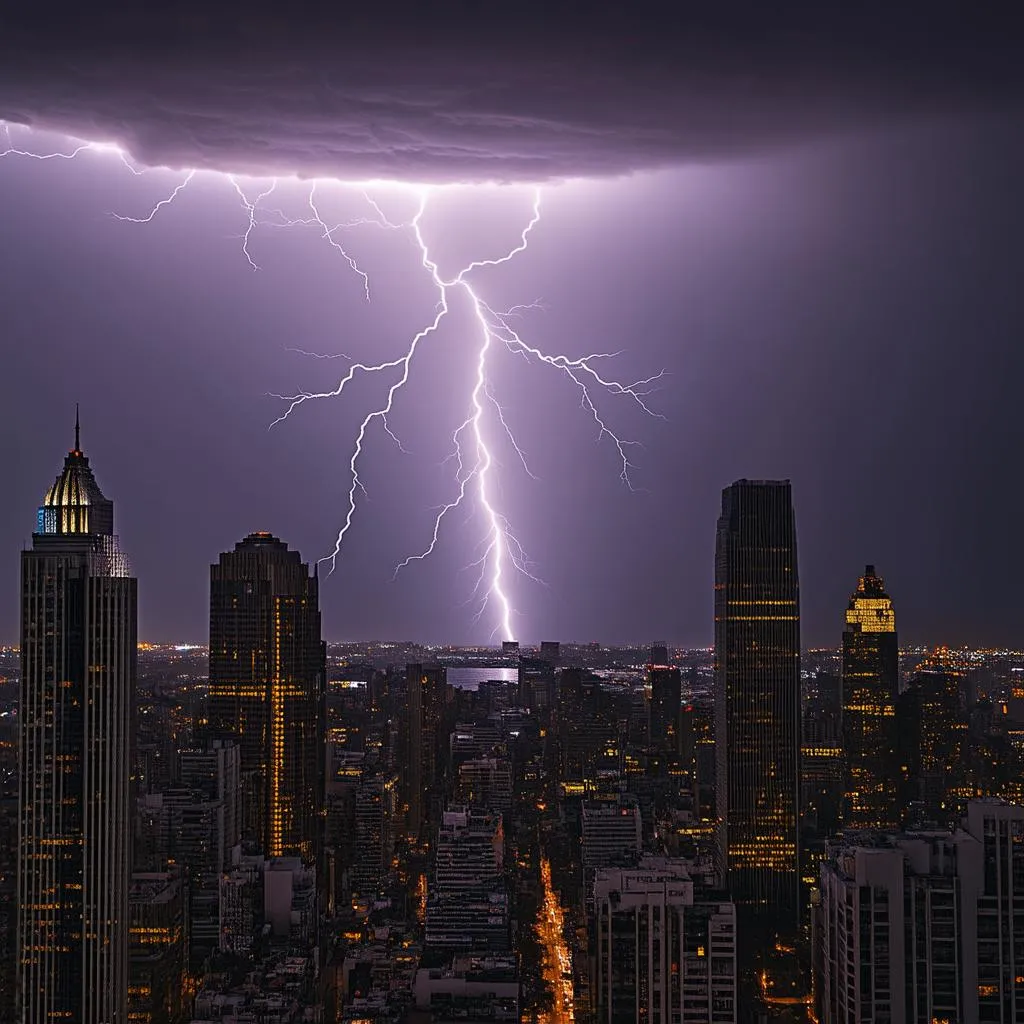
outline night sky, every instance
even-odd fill
[[[276,175],[471,184],[432,193],[421,228],[444,270],[507,253],[529,219],[534,182],[541,182],[542,219],[513,263],[478,271],[473,283],[495,308],[540,302],[516,321],[525,339],[551,353],[622,352],[600,368],[631,382],[665,370],[649,416],[622,396],[601,396],[599,408],[619,435],[635,441],[631,491],[569,380],[505,350],[490,358],[487,378],[536,480],[500,432],[490,433],[500,469],[495,495],[545,584],[508,579],[521,639],[711,642],[714,532],[722,487],[740,477],[792,479],[796,506],[805,644],[837,644],[846,600],[866,561],[885,576],[906,642],[1020,644],[1024,555],[1019,537],[1024,236],[1022,83],[1016,26],[967,20],[954,5],[892,15],[744,15],[676,26],[599,4],[584,22],[553,4],[544,22],[510,5],[501,25],[475,4],[420,5],[413,20],[384,5],[344,26],[321,13],[212,15],[193,4],[157,4],[125,21],[95,9],[51,32],[21,12],[0,46],[0,119],[122,144],[148,172],[135,176],[111,152],[85,152],[72,161],[0,158],[0,456],[5,476],[0,522],[0,643],[18,637],[18,552],[30,539],[36,507],[73,440],[74,402],[82,405],[82,438],[140,581],[140,633],[145,639],[204,640],[209,562],[252,529],[270,529],[312,560],[330,552],[346,506],[348,462],[358,424],[395,378],[365,381],[339,399],[307,404],[269,431],[284,406],[269,394],[334,388],[349,364],[294,350],[373,361],[396,358],[433,315],[437,298],[408,230],[359,224],[336,235],[367,272],[373,297],[315,227],[280,228],[280,216],[307,217],[308,181],[280,180],[248,242],[255,272],[240,249],[249,217],[224,170],[253,198]],[[464,418],[478,340],[464,299],[420,352],[390,422],[404,453],[376,425],[367,438],[363,499],[322,596],[326,638],[486,642],[496,622],[491,608],[474,624],[473,582],[483,526],[469,505],[447,523],[434,557],[391,578],[395,563],[429,543],[435,508],[453,497],[450,433]],[[331,224],[375,216],[360,188],[324,181],[317,196]],[[413,217],[419,194],[391,184],[365,188],[395,224]],[[11,143],[39,153],[74,148],[62,135],[11,128]],[[144,217],[193,167],[206,168],[148,224],[121,222],[110,213]]]

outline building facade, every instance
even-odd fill
[[[868,564],[848,604],[842,644],[842,729],[845,763],[843,819],[851,828],[894,828],[898,824],[895,710],[899,687],[899,652],[893,604],[873,566]]]
[[[799,770],[801,723],[800,694],[800,622],[795,521],[789,481],[740,481],[724,489],[717,533],[715,573],[715,731],[717,806],[720,851],[725,878],[734,901],[781,924],[795,925],[799,911]]]
[[[816,1017],[823,1024],[845,1024],[852,1019],[867,1024],[930,1024],[937,1020],[969,1024],[1024,1021],[1024,808],[989,799],[968,802],[962,826],[956,830],[909,833],[854,832],[831,848],[822,868],[813,921],[813,958]]]
[[[407,703],[405,707],[407,744],[406,777],[407,833],[412,841],[418,841],[426,825],[439,819],[440,805],[437,789],[439,758],[440,727],[448,696],[446,669],[440,665],[425,665],[416,663],[406,666]]]
[[[680,750],[681,682],[681,674],[680,669],[663,664],[652,664],[647,667],[647,676],[650,689],[650,716],[649,735],[651,745],[663,750],[669,750],[678,754]]]
[[[697,897],[687,861],[646,856],[635,869],[604,868],[598,871],[595,880],[593,1000],[599,1024],[628,1024],[642,1020],[652,1024],[705,1021],[727,1024],[737,1021],[737,968],[735,908],[731,902]]]
[[[40,505],[31,549],[21,553],[21,660],[18,921],[18,1020],[30,1024],[66,1019],[85,1024],[123,1024],[127,1019],[129,931],[131,734],[136,675],[137,589],[113,532],[113,503],[103,496],[77,438],[60,474]]]
[[[239,747],[243,789],[243,837],[255,842],[266,856],[300,855],[307,863],[316,860],[321,842],[323,792],[325,661],[318,603],[318,578],[285,543],[267,533],[252,533],[211,567],[209,726],[212,737],[233,740]]]

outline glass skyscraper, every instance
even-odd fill
[[[799,857],[800,655],[799,600],[795,522],[789,481],[739,481],[723,490],[721,516],[718,522],[715,572],[716,764],[717,810],[722,865],[734,902],[785,927],[795,925],[799,911]]]
[[[25,1024],[50,1024],[57,1019],[94,1024],[127,1020],[130,862],[130,749],[136,674],[137,588],[113,532],[113,504],[102,493],[80,447],[77,426],[75,445],[40,506],[32,546],[21,557],[21,648],[18,924],[18,1019]]]
[[[210,628],[209,729],[214,738],[233,739],[240,747],[240,768],[243,779],[243,835],[268,856],[299,855],[309,864],[319,856],[324,780],[324,709],[326,668],[318,599],[318,579],[295,551],[269,533],[257,532],[246,537],[211,566]]]
[[[873,566],[868,564],[848,605],[842,645],[843,741],[846,766],[844,809],[845,825],[858,828],[895,828],[898,823],[897,805],[894,724],[899,675],[898,644],[893,604]]]

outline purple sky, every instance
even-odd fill
[[[1018,116],[952,102],[921,104],[929,90],[905,89],[902,116],[887,125],[868,115],[847,123],[837,111],[863,107],[865,94],[838,89],[825,113],[786,107],[795,80],[778,76],[771,116],[720,91],[699,134],[665,134],[665,108],[632,138],[580,98],[557,108],[579,138],[537,131],[537,109],[481,124],[453,114],[374,125],[374,167],[391,176],[401,155],[412,177],[480,177],[481,153],[512,178],[672,164],[624,178],[547,184],[529,251],[473,280],[494,307],[544,301],[520,321],[525,340],[570,355],[622,349],[614,365],[624,380],[669,372],[652,403],[666,420],[649,419],[620,397],[600,406],[623,437],[640,440],[632,493],[619,480],[614,447],[597,436],[569,381],[506,352],[495,352],[489,377],[538,480],[527,477],[507,441],[496,439],[502,481],[496,495],[547,586],[516,578],[509,587],[522,639],[710,642],[713,536],[722,487],[738,477],[789,477],[795,482],[805,643],[836,643],[847,596],[866,561],[885,575],[906,640],[1015,643],[1020,637],[1022,559],[1011,522],[1021,495],[1013,457],[1020,445],[1020,246],[1024,217],[1017,191],[1024,167]],[[144,215],[182,176],[159,170],[135,177],[111,154],[87,153],[72,162],[0,159],[0,306],[3,328],[0,457],[7,468],[0,537],[0,641],[17,638],[17,555],[31,533],[35,507],[70,444],[75,400],[82,402],[83,440],[140,580],[141,635],[153,639],[201,639],[206,635],[208,563],[250,529],[271,529],[311,559],[329,553],[344,510],[353,434],[381,387],[361,385],[342,399],[307,405],[269,433],[281,405],[266,393],[334,387],[346,364],[290,353],[292,347],[374,361],[394,357],[432,316],[435,297],[408,232],[354,227],[342,237],[370,276],[374,302],[363,302],[361,281],[314,229],[258,227],[249,241],[257,273],[239,251],[247,216],[226,178],[203,173],[149,225],[122,223],[108,214]],[[429,541],[433,509],[453,495],[447,439],[464,416],[476,338],[464,303],[423,351],[391,422],[410,454],[373,430],[362,474],[368,492],[322,596],[326,637],[484,641],[496,622],[490,610],[473,626],[472,571],[481,522],[456,514],[430,562],[414,564],[391,583],[393,564]],[[90,90],[38,89],[31,75],[0,81],[0,110],[101,131],[175,163],[279,167],[298,156],[290,89],[273,88],[258,126],[211,100],[203,122],[201,69],[191,68],[188,91],[173,93],[171,62],[148,76],[159,111],[140,89],[119,107],[126,72]],[[446,264],[506,252],[528,218],[532,191],[515,187],[447,191],[432,199],[422,228]],[[313,167],[340,160],[358,169],[349,131],[323,140],[330,112],[311,102],[318,117],[302,133]],[[324,184],[320,203],[339,220],[368,215],[360,191]],[[415,194],[381,187],[370,192],[396,222],[412,216]],[[283,183],[268,204],[300,217],[307,186]],[[14,139],[36,149],[52,143],[15,130]]]

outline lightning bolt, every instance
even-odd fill
[[[253,270],[259,270],[258,266],[253,260],[248,247],[251,235],[256,226],[256,212],[262,200],[269,196],[275,189],[277,185],[277,180],[273,179],[269,187],[250,201],[234,175],[228,175],[229,180],[237,193],[248,216],[248,223],[242,239],[242,252]]]
[[[437,548],[446,519],[473,495],[484,520],[483,553],[468,567],[480,570],[470,599],[483,593],[473,618],[477,622],[493,603],[498,607],[495,633],[512,640],[514,610],[505,585],[508,567],[537,583],[543,583],[533,572],[526,551],[493,495],[492,476],[496,463],[487,434],[487,411],[490,407],[528,475],[536,479],[495,395],[488,374],[489,357],[498,345],[537,363],[554,368],[570,380],[578,392],[582,404],[597,426],[597,439],[609,438],[619,455],[621,479],[632,489],[630,448],[638,442],[622,439],[608,424],[595,401],[593,389],[629,398],[649,416],[661,416],[645,401],[665,372],[625,384],[602,375],[593,364],[619,354],[599,352],[576,358],[549,354],[526,342],[510,321],[526,310],[541,308],[539,303],[522,304],[498,313],[480,294],[471,278],[478,271],[506,264],[528,248],[530,238],[541,219],[541,191],[535,190],[530,214],[516,245],[498,257],[472,260],[451,277],[443,276],[423,232],[422,221],[431,193],[424,189],[415,215],[409,223],[422,263],[438,293],[438,302],[434,319],[413,337],[403,357],[373,365],[354,363],[332,391],[277,396],[289,404],[271,426],[281,423],[306,401],[339,397],[359,374],[378,374],[402,368],[381,405],[366,415],[359,427],[349,465],[348,506],[333,549],[324,559],[333,571],[357,511],[359,493],[366,494],[359,472],[368,430],[376,419],[394,440],[399,441],[387,423],[397,395],[408,381],[411,363],[420,344],[437,330],[450,311],[452,292],[462,292],[469,301],[478,337],[474,375],[465,418],[452,434],[452,450],[447,460],[455,463],[454,495],[436,512],[427,545],[396,564],[394,577],[415,562],[428,559]],[[392,226],[381,212],[381,220]]]
[[[366,187],[351,182],[331,181],[338,186],[357,189],[372,215],[332,224],[326,220],[317,194],[321,182],[313,181],[304,200],[309,215],[296,218],[261,204],[277,189],[277,178],[251,199],[234,174],[225,174],[243,207],[246,223],[240,251],[253,270],[259,269],[249,249],[256,227],[310,227],[342,257],[349,269],[361,279],[365,300],[371,299],[369,277],[336,235],[343,230],[365,226],[408,233],[438,296],[432,318],[415,332],[395,358],[372,362],[356,361],[341,353],[325,354],[292,347],[289,351],[321,360],[343,359],[350,364],[334,388],[320,392],[302,390],[290,395],[274,394],[285,406],[269,427],[278,427],[308,401],[338,398],[367,378],[384,377],[389,383],[383,399],[364,416],[356,433],[348,465],[347,503],[331,552],[319,560],[333,572],[366,492],[361,475],[369,434],[376,424],[405,452],[388,419],[410,378],[419,347],[432,339],[450,313],[457,295],[468,305],[475,340],[472,375],[463,418],[451,435],[451,449],[443,464],[454,465],[451,497],[435,511],[426,545],[395,565],[394,576],[434,554],[451,513],[469,506],[484,524],[476,557],[467,567],[478,572],[469,600],[477,602],[474,623],[492,608],[496,624],[491,636],[513,639],[515,611],[509,592],[509,578],[515,573],[542,584],[496,495],[498,465],[490,434],[498,429],[515,452],[525,473],[537,480],[496,393],[495,351],[504,350],[561,375],[577,393],[582,408],[595,425],[597,441],[610,443],[617,455],[620,480],[633,491],[631,451],[640,443],[623,438],[611,427],[601,408],[604,398],[626,399],[647,416],[665,419],[648,402],[666,371],[630,382],[622,382],[601,371],[602,364],[621,353],[600,351],[578,356],[548,352],[525,340],[517,323],[525,312],[544,308],[539,301],[496,310],[481,293],[477,277],[524,254],[541,220],[541,190],[536,189],[517,242],[501,254],[472,260],[452,275],[444,276],[425,236],[422,223],[434,188],[390,183],[411,191],[418,200],[415,214],[407,222],[392,221]],[[142,173],[119,146],[74,140],[68,150],[37,152],[14,145],[9,125],[0,122],[6,145],[0,156],[71,160],[86,151],[113,152],[135,176]],[[148,223],[175,201],[197,173],[193,168],[142,217],[114,214],[117,219],[137,224]]]
[[[140,217],[131,216],[112,212],[111,216],[120,221],[141,224],[150,223],[164,207],[170,205],[189,184],[195,175],[195,170],[189,170],[182,182],[175,186],[168,196],[160,200],[153,206],[148,214]]]

